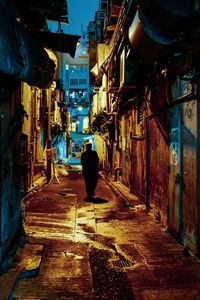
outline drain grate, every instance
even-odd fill
[[[128,260],[115,260],[117,261],[112,261],[114,267],[120,267],[121,268],[130,267],[134,264],[132,263]]]

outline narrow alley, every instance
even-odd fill
[[[22,255],[25,262],[19,260],[13,269],[1,277],[0,286],[4,292],[4,296],[12,291],[9,298],[1,296],[1,300],[6,299],[47,299],[51,300],[66,299],[119,299],[123,300],[128,299],[200,299],[200,261],[189,253],[184,253],[183,247],[175,241],[145,207],[134,194],[129,194],[125,186],[118,182],[114,182],[112,178],[108,181],[102,174],[99,180],[95,199],[88,201],[85,197],[84,185],[81,171],[71,170],[68,176],[59,176],[59,183],[52,183],[44,186],[27,199],[24,214],[24,227],[26,235],[26,243]]]
[[[32,0],[26,1],[0,0],[0,46],[1,50],[0,75],[0,300],[96,300],[100,299],[117,300],[200,300],[200,0],[191,1],[131,0]]]

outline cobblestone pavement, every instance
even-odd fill
[[[188,256],[183,255],[183,247],[176,242],[171,236],[167,234],[161,224],[157,223],[150,212],[146,210],[144,205],[122,185],[118,182],[111,182],[107,184],[103,177],[99,180],[95,199],[88,201],[85,197],[84,185],[81,172],[70,171],[68,176],[59,178],[60,184],[51,183],[30,196],[26,204],[26,210],[24,227],[26,232],[26,246],[35,247],[35,254],[41,254],[41,260],[36,274],[31,275],[36,277],[19,276],[10,299],[48,299],[52,300],[63,299],[108,299],[119,300],[134,299],[138,300],[173,299],[187,300],[192,299],[200,299],[200,261],[189,253]],[[33,257],[29,249],[29,263],[32,264]]]

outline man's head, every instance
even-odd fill
[[[91,143],[87,143],[86,146],[86,150],[91,150],[92,148],[92,144]]]

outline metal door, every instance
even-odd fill
[[[169,134],[169,210],[168,214],[169,222],[169,230],[172,235],[181,242],[183,242],[183,214],[182,191],[182,141],[181,118],[181,107],[175,107],[169,114],[169,125],[170,129]]]

